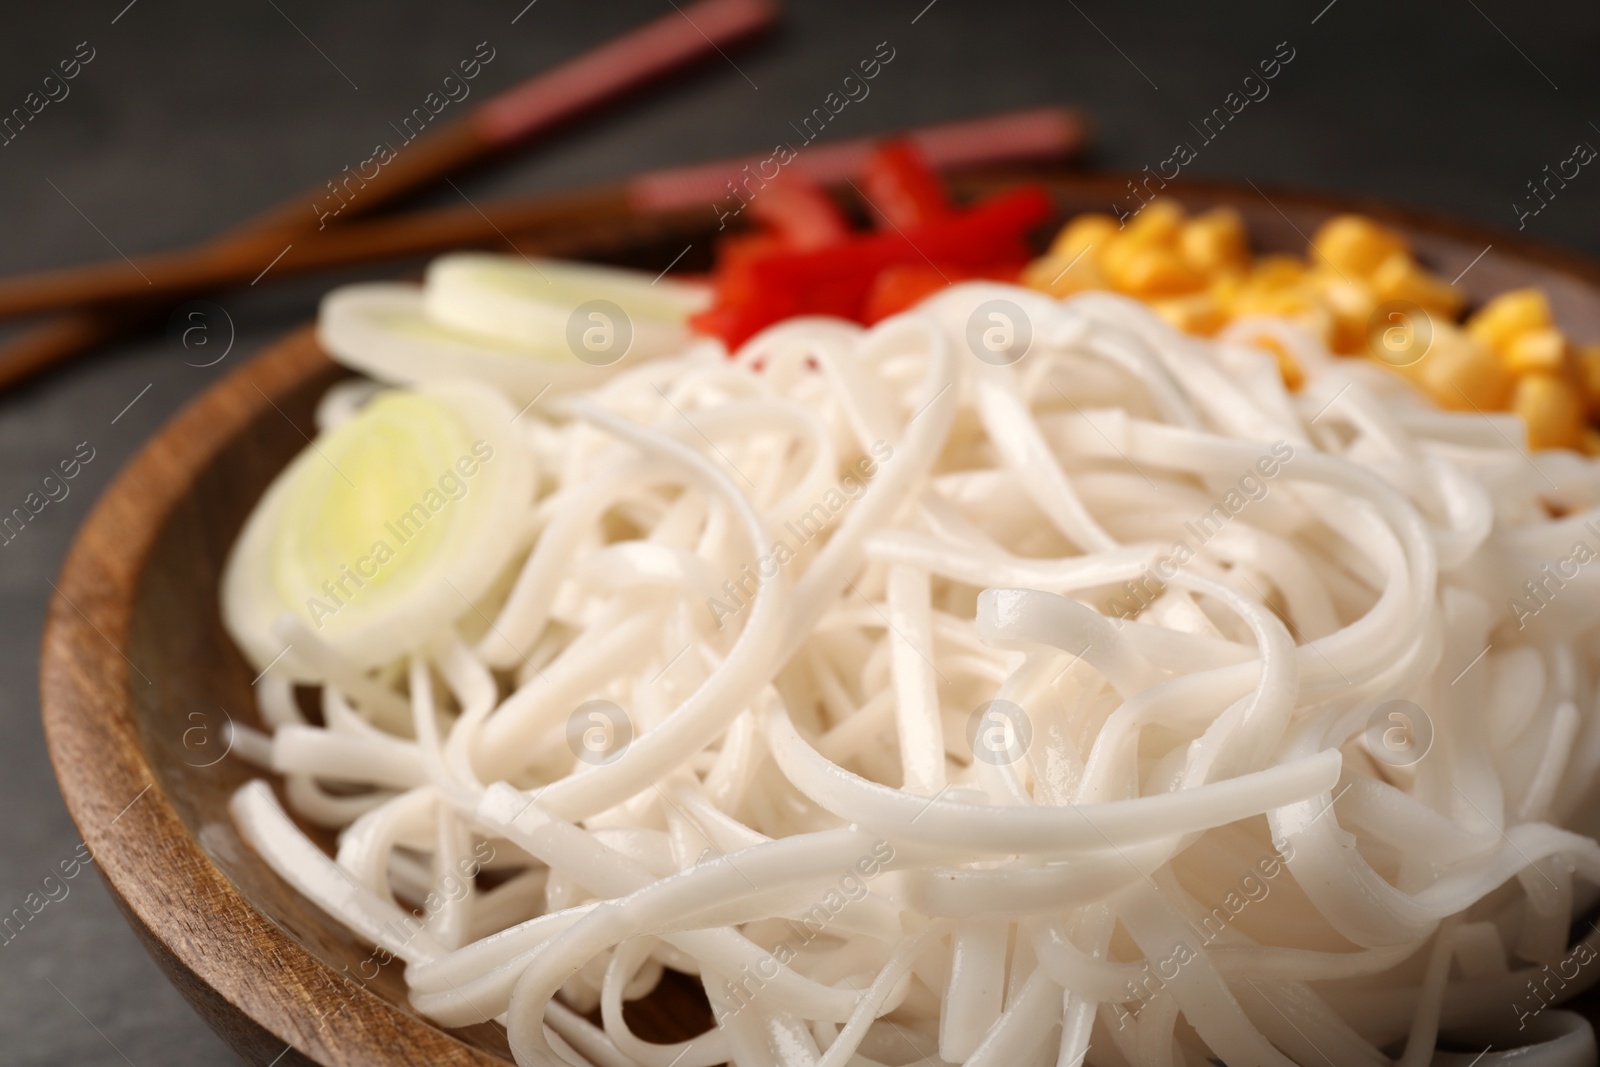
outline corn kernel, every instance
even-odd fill
[[[1206,292],[1182,296],[1151,300],[1150,305],[1155,312],[1177,329],[1196,335],[1209,336],[1217,332],[1227,322],[1227,316],[1223,308],[1214,295]]]
[[[1138,296],[1162,296],[1191,292],[1204,285],[1204,278],[1192,268],[1173,250],[1160,247],[1137,248],[1125,260],[1107,264],[1108,272],[1119,290]]]
[[[1144,207],[1125,227],[1122,233],[1122,239],[1132,244],[1143,246],[1174,246],[1184,221],[1184,211],[1174,201],[1166,199],[1156,199]]]
[[[1231,303],[1232,312],[1236,315],[1273,315],[1290,317],[1302,314],[1320,306],[1313,293],[1303,287],[1263,289],[1253,287],[1247,284],[1236,293]]]
[[[1578,350],[1575,366],[1576,378],[1590,415],[1600,417],[1600,345],[1585,345]]]
[[[1305,376],[1298,362],[1286,351],[1277,345],[1275,355],[1277,359],[1278,369],[1287,389],[1291,392],[1297,392],[1304,386]]]
[[[1312,287],[1332,317],[1333,327],[1331,346],[1335,352],[1342,354],[1358,354],[1367,352],[1367,333],[1369,322],[1379,302],[1370,285],[1358,278],[1347,278],[1325,266],[1314,270],[1311,277]]]
[[[1563,378],[1546,374],[1528,374],[1517,381],[1512,398],[1512,410],[1522,417],[1527,426],[1529,447],[1533,449],[1558,448],[1577,448],[1582,444],[1585,428],[1582,401],[1576,389]]]
[[[1186,261],[1196,270],[1207,275],[1247,268],[1249,260],[1248,242],[1242,218],[1232,209],[1218,208],[1194,217],[1182,226],[1179,236],[1179,245]]]
[[[1077,216],[1061,229],[1050,246],[1047,256],[1059,259],[1064,263],[1072,260],[1087,249],[1094,255],[1093,249],[1104,249],[1119,233],[1119,224],[1112,216],[1098,213],[1089,213]]]
[[[1113,237],[1096,256],[1109,276],[1116,277],[1126,270],[1128,263],[1141,251],[1143,246],[1126,240],[1120,234]]]
[[[1034,260],[1022,271],[1021,282],[1026,286],[1059,298],[1090,289],[1111,289],[1110,280],[1094,255],[1080,253],[1063,259],[1053,254]]]
[[[1518,334],[1500,349],[1500,354],[1508,369],[1517,374],[1534,372],[1549,374],[1560,374],[1564,367],[1567,348],[1566,339],[1562,333],[1553,327],[1544,327]]]
[[[1357,276],[1368,276],[1394,254],[1408,254],[1408,247],[1399,235],[1364,216],[1347,214],[1334,217],[1321,226],[1311,240],[1311,256],[1314,260],[1330,264],[1338,270]]]
[[[1287,389],[1292,392],[1298,392],[1302,387],[1306,378],[1299,364],[1275,336],[1267,335],[1260,335],[1250,338],[1250,343],[1269,352],[1276,360],[1278,370]]]
[[[1291,257],[1269,255],[1258,260],[1250,273],[1242,278],[1222,302],[1233,316],[1259,315],[1278,316],[1299,320],[1315,320],[1315,332],[1326,340],[1331,334],[1331,318],[1308,283],[1305,264]]]
[[[1421,268],[1407,254],[1397,253],[1384,260],[1372,274],[1371,279],[1373,288],[1381,300],[1408,300],[1430,311],[1436,311],[1453,318],[1463,303],[1462,294],[1447,283]]]
[[[1463,329],[1454,322],[1463,301],[1462,293],[1415,262],[1403,236],[1359,214],[1335,216],[1317,230],[1307,259],[1277,255],[1252,259],[1243,222],[1235,211],[1221,207],[1187,219],[1176,202],[1158,198],[1125,225],[1106,214],[1078,215],[1057,234],[1049,253],[1023,270],[1023,284],[1061,297],[1090,288],[1113,288],[1144,300],[1167,322],[1188,333],[1210,336],[1235,318],[1259,315],[1293,320],[1343,355],[1367,352],[1372,314],[1379,305],[1395,300],[1417,305],[1430,319],[1434,339],[1419,362],[1392,368],[1421,387],[1441,407],[1458,410],[1515,411],[1526,423],[1531,448],[1569,447],[1600,457],[1600,427],[1587,426],[1586,417],[1600,418],[1600,343],[1575,349],[1554,325],[1547,297],[1533,288],[1501,294],[1472,315]],[[1251,342],[1273,354],[1287,387],[1297,391],[1304,383],[1303,369],[1275,338],[1260,335]]]
[[[1514,337],[1520,334],[1552,325],[1553,319],[1549,303],[1542,291],[1527,288],[1504,293],[1492,299],[1468,319],[1467,328],[1472,335],[1495,349],[1502,349]]]
[[[1442,407],[1447,409],[1488,411],[1504,409],[1511,392],[1513,377],[1500,360],[1484,346],[1447,323],[1434,321],[1433,338],[1427,354],[1409,368],[1410,376]]]
[[[1208,289],[1209,293],[1224,311],[1231,319],[1234,306],[1244,286],[1245,275],[1233,272],[1228,272],[1213,279]]]
[[[1331,347],[1334,325],[1332,317],[1328,310],[1309,294],[1301,291],[1283,291],[1275,293],[1244,293],[1232,302],[1231,310],[1234,317],[1263,316],[1285,319],[1298,325],[1306,332]]]
[[[1306,264],[1292,256],[1273,255],[1261,257],[1257,260],[1246,279],[1246,287],[1265,291],[1300,286],[1304,281],[1308,272]]]

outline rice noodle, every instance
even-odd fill
[[[231,806],[240,831],[274,869],[363,940],[403,962],[414,1006],[446,1026],[503,1022],[518,1063],[661,1067],[949,1064],[994,1065],[1405,1064],[1564,1067],[1595,1062],[1590,1025],[1556,1006],[1600,978],[1600,933],[1579,920],[1600,896],[1595,780],[1600,768],[1600,568],[1557,566],[1581,543],[1600,549],[1600,470],[1575,456],[1517,448],[1518,425],[1435,411],[1383,371],[1332,356],[1288,322],[1243,322],[1213,341],[1179,335],[1137,303],[1100,293],[1058,302],[1006,285],[962,284],[870,330],[823,318],[780,323],[732,355],[703,342],[518,416],[539,476],[523,522],[498,531],[512,564],[485,593],[425,640],[396,625],[388,666],[355,666],[294,618],[279,621],[297,682],[322,686],[322,719],[309,722],[278,672],[260,683],[263,736],[241,726],[239,754],[271,765],[304,823],[341,828],[336,858],[304,837],[264,781],[244,787]],[[668,968],[702,983],[715,1021],[691,1041],[655,1045],[629,1027],[622,1005],[650,993]],[[1010,367],[974,357],[968,321],[997,299],[1027,316],[1033,345]],[[1297,355],[1308,380],[1288,393],[1267,355],[1242,341],[1267,329]],[[370,394],[344,386],[320,410],[328,428],[350,418]],[[1395,729],[1419,748],[1400,759],[1388,742]]]

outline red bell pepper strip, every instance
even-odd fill
[[[1051,208],[1047,196],[1035,186],[991,197],[972,208],[911,230],[884,231],[852,238],[813,250],[786,250],[770,234],[725,241],[717,274],[718,303],[690,321],[694,328],[724,339],[731,351],[765,326],[799,314],[831,315],[863,322],[872,321],[871,293],[880,273],[895,266],[925,266],[945,284],[960,277],[1006,275],[1029,256],[1025,232],[1046,218]]]
[[[951,284],[978,279],[1015,283],[1026,265],[1026,259],[1012,262],[999,262],[970,270],[953,264],[905,264],[888,267],[878,275],[868,293],[863,312],[863,322],[871,325],[912,308],[930,295]]]
[[[760,291],[808,293],[823,286],[848,283],[863,297],[878,274],[890,265],[910,263],[954,264],[959,267],[977,268],[998,262],[1027,259],[1026,232],[1048,216],[1052,205],[1042,189],[1031,186],[990,197],[969,210],[911,230],[878,233],[815,251],[771,254],[749,263],[751,279]]]
[[[724,238],[718,246],[714,280],[718,305],[736,305],[759,300],[763,295],[754,278],[752,268],[760,260],[785,250],[782,239],[770,234],[738,234]]]
[[[730,353],[763,328],[790,316],[778,307],[755,302],[734,305],[717,305],[692,315],[689,321],[691,328],[697,333],[719,338],[724,341]]]
[[[968,279],[966,273],[952,264],[940,268],[929,264],[898,264],[887,268],[879,273],[867,295],[863,315],[866,323],[870,325],[913,306],[932,293],[952,283]]]
[[[820,187],[796,177],[786,177],[764,189],[749,204],[750,212],[760,225],[790,248],[801,250],[816,249],[847,240],[851,235],[848,222],[836,204]]]
[[[888,227],[906,230],[921,228],[950,216],[955,210],[939,176],[926,162],[917,148],[910,141],[901,140],[888,143],[875,151],[866,163],[863,175],[864,197]]]

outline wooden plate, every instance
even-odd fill
[[[239,838],[226,812],[227,797],[256,772],[223,754],[226,721],[258,725],[250,669],[221,627],[216,586],[226,554],[251,507],[274,475],[304,446],[316,398],[343,373],[318,349],[309,326],[276,343],[194,401],[147,444],[100,499],[71,549],[49,611],[41,664],[42,707],[50,755],[68,807],[114,897],[163,970],[215,1029],[250,1063],[281,1065],[497,1064],[510,1060],[503,1032],[493,1024],[447,1032],[410,1009],[397,965],[375,970],[369,950],[280,881]],[[1573,255],[1470,226],[1352,201],[1185,181],[1166,192],[1192,208],[1231,204],[1247,218],[1258,250],[1303,253],[1309,233],[1333,211],[1358,210],[1380,217],[1407,234],[1422,259],[1447,279],[1466,271],[1459,284],[1475,299],[1530,284],[1548,291],[1564,328],[1581,339],[1600,339],[1600,268]],[[567,253],[658,270],[691,240],[703,266],[713,235],[709,210],[704,228],[629,219],[583,236]],[[667,983],[663,994],[629,1010],[640,1032],[657,1040],[681,1040],[710,1019],[688,981]],[[1041,172],[1065,214],[1133,202],[1125,178]],[[964,192],[979,192],[1018,180],[1014,173],[963,179]]]

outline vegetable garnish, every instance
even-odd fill
[[[1465,294],[1418,263],[1404,237],[1372,219],[1350,213],[1333,217],[1312,233],[1305,256],[1252,256],[1242,218],[1233,209],[1219,208],[1187,217],[1176,203],[1157,199],[1123,228],[1110,215],[1082,214],[1062,227],[1046,254],[1028,265],[1023,283],[1059,297],[1104,288],[1139,298],[1180,330],[1212,337],[1227,325],[1255,319],[1292,321],[1339,355],[1367,355],[1408,378],[1442,408],[1467,411],[1514,411],[1527,427],[1531,448],[1576,448],[1600,456],[1600,344],[1576,344],[1559,329],[1547,295],[1533,288],[1501,293],[1460,321]],[[1242,324],[1233,335],[1276,353],[1285,382],[1298,389],[1302,371],[1270,325],[1258,330]]]
[[[798,177],[775,183],[750,203],[751,214],[763,231],[772,235],[767,247],[797,250],[810,250],[844,242],[850,237],[849,223],[835,202],[818,186]]]
[[[884,146],[869,159],[863,177],[864,195],[874,212],[888,227],[904,230],[915,230],[947,218],[956,210],[940,176],[928,166],[910,142],[898,141]]]
[[[764,233],[725,240],[714,277],[716,304],[691,320],[697,330],[716,336],[734,349],[762,329],[792,316],[826,314],[868,324],[903,309],[938,286],[969,279],[1014,280],[1029,258],[1028,232],[1049,217],[1050,203],[1043,191],[1033,186],[995,195],[966,208],[953,208],[938,178],[906,143],[894,143],[877,152],[866,169],[864,197],[883,225],[871,234],[852,234],[845,230],[836,208],[822,202],[826,195],[783,178],[750,202]],[[776,202],[756,210],[769,196]]]
[[[604,365],[631,354],[640,360],[679,350],[688,338],[683,320],[709,303],[704,287],[665,278],[653,279],[636,272],[562,261],[481,254],[455,254],[435,260],[428,269],[423,291],[424,310],[435,321],[463,332],[539,352],[556,348],[581,360]],[[604,312],[608,304],[621,310],[625,319],[611,322],[603,315],[590,319],[588,312]],[[579,331],[575,346],[567,344],[575,313]],[[601,332],[585,341],[582,334],[600,324]],[[616,334],[631,329],[631,343]]]
[[[419,646],[464,615],[500,574],[524,538],[525,503],[533,491],[534,466],[526,445],[510,423],[517,411],[495,390],[464,379],[381,393],[345,422],[324,432],[273,482],[238,541],[223,577],[229,627],[259,668],[274,660],[293,639],[280,632],[279,621],[287,613],[333,653],[362,669],[390,660],[397,645]]]
[[[616,268],[521,257],[462,254],[440,258],[430,267],[424,285],[375,283],[347,286],[326,296],[319,318],[318,339],[336,359],[381,381],[406,384],[458,377],[472,377],[502,390],[520,406],[548,393],[551,398],[604,380],[619,369],[678,350],[689,338],[686,316],[709,305],[711,294],[703,285]]]

